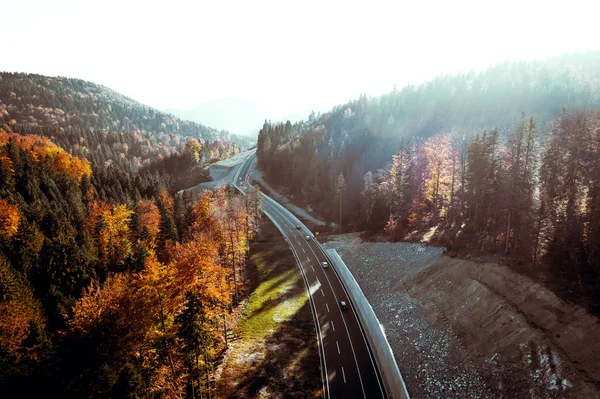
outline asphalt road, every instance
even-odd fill
[[[288,211],[275,201],[263,194],[263,204],[264,212],[278,228],[287,240],[296,258],[304,278],[308,291],[319,342],[324,398],[386,398],[380,377],[354,309],[348,298],[339,278],[331,266],[330,261],[309,230]],[[234,176],[234,184],[243,192],[247,186],[248,176],[256,157],[251,155],[240,166]],[[348,305],[346,310],[341,310],[340,303],[343,299]],[[323,268],[323,262],[327,262],[329,267]]]

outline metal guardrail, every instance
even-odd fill
[[[373,310],[357,282],[335,249],[328,249],[326,252],[343,284],[355,308],[361,324],[369,342],[385,387],[389,397],[396,399],[410,399],[409,395],[393,354],[382,327]]]

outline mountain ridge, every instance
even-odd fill
[[[95,128],[118,129],[120,124],[123,128],[132,127],[152,131],[156,134],[165,133],[211,141],[221,139],[236,141],[242,146],[249,145],[248,140],[225,130],[211,127],[195,121],[187,121],[166,113],[136,100],[104,85],[76,78],[58,76],[54,77],[37,74],[14,72],[0,72],[0,105],[8,112],[3,115],[5,120],[9,116],[18,123],[35,123],[39,121],[23,121],[18,118],[27,106],[60,109],[66,113],[81,114],[82,119],[87,119],[86,127]],[[67,120],[55,118],[52,124],[66,127]],[[106,126],[106,118],[116,119],[119,123]],[[101,114],[94,122],[94,114]],[[26,114],[24,119],[28,119]]]

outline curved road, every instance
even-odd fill
[[[332,264],[311,233],[296,217],[271,198],[263,194],[263,204],[264,212],[282,233],[293,251],[306,284],[318,338],[323,384],[324,398],[387,398],[381,379],[362,329],[354,309],[338,276],[331,266],[324,268],[322,262]],[[243,193],[249,178],[249,172],[257,156],[251,155],[244,160],[234,175],[234,186]],[[343,299],[348,305],[347,310],[342,310],[339,304]]]

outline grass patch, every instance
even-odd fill
[[[259,239],[251,245],[250,266],[248,272],[251,280],[248,299],[233,334],[234,338],[221,366],[222,372],[216,384],[215,397],[226,398],[296,398],[319,397],[321,384],[319,370],[319,359],[314,326],[303,279],[291,251],[281,235],[270,222],[265,222]]]
[[[250,296],[244,309],[236,330],[235,335],[242,339],[264,339],[274,331],[279,323],[289,320],[308,300],[305,290],[298,292],[298,286],[301,282],[299,271],[296,266],[290,267],[288,256],[283,256],[281,247],[255,253],[251,258],[257,269],[259,284]]]

